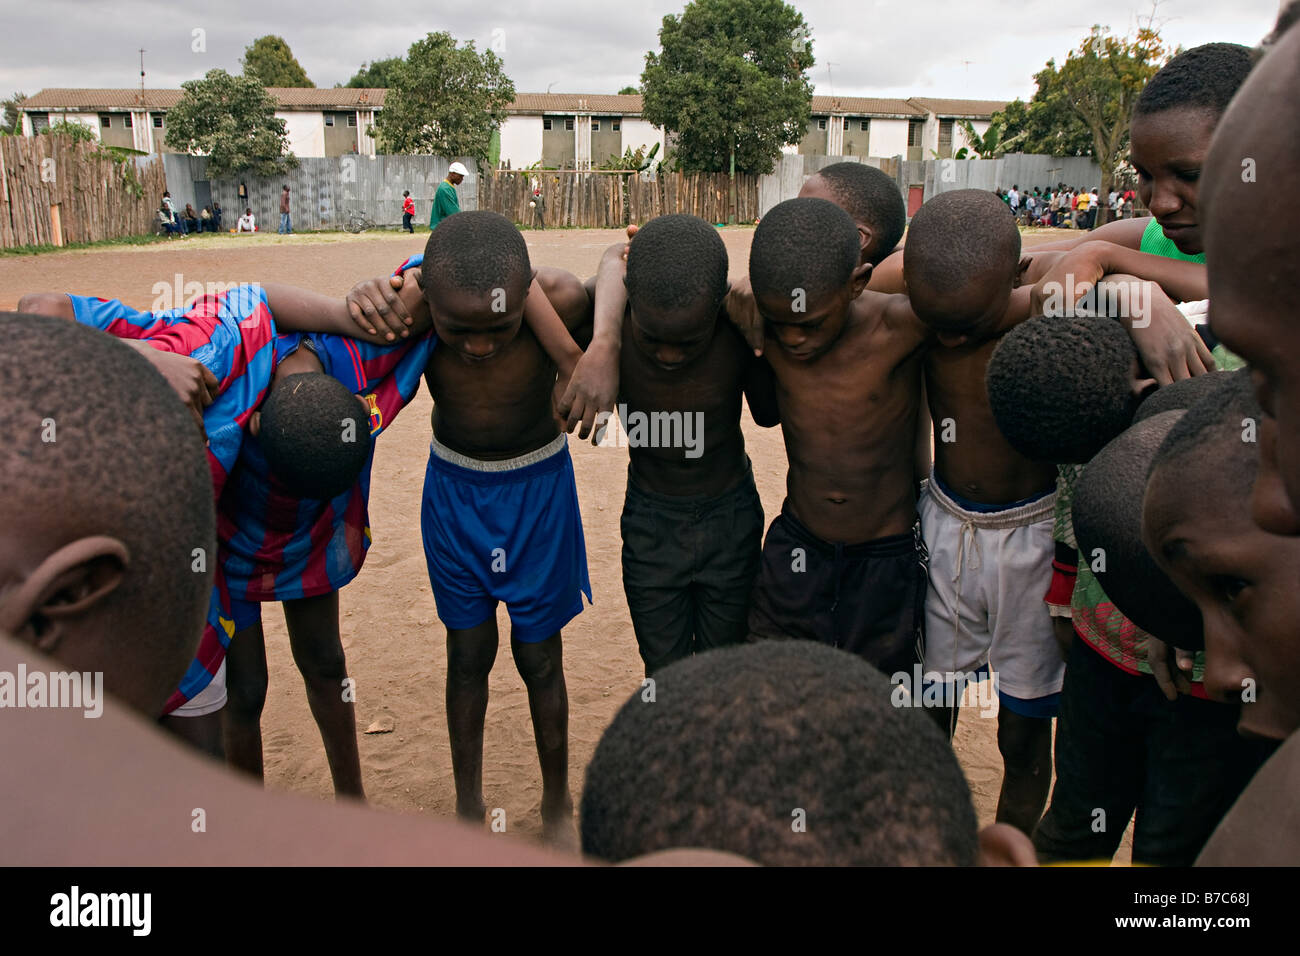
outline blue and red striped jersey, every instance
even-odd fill
[[[270,472],[258,440],[250,435],[243,444],[237,468],[218,507],[218,531],[222,549],[221,560],[232,595],[249,602],[283,601],[329,593],[347,584],[359,573],[371,540],[367,507],[374,445],[354,487],[327,502],[292,496]],[[324,370],[362,398],[370,411],[370,435],[375,439],[418,392],[420,380],[437,340],[431,330],[415,340],[381,346],[342,336],[312,333],[301,336],[319,357]]]
[[[158,312],[141,312],[115,300],[69,295],[77,322],[101,329],[116,337],[143,340],[158,350],[190,356],[208,368],[218,380],[218,396],[203,414],[215,495],[219,497],[238,457],[248,419],[267,394],[277,360],[277,348],[297,348],[297,335],[277,336],[264,290],[254,285],[240,285],[220,294],[199,297],[187,307]]]
[[[237,460],[245,437],[244,426],[268,390],[277,360],[277,348],[287,354],[298,346],[299,337],[277,335],[264,292],[258,286],[240,285],[226,292],[199,298],[185,308],[156,312],[137,311],[116,300],[70,295],[76,320],[118,337],[142,340],[161,351],[188,355],[207,367],[218,380],[218,396],[203,414],[214,494],[219,499]],[[169,713],[204,690],[218,670],[235,629],[227,584],[218,560],[205,627],[197,655],[162,712]]]

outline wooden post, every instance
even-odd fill
[[[54,246],[59,247],[64,246],[59,203],[50,204],[51,239]]]

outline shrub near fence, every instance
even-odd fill
[[[727,222],[730,203],[730,178],[725,174],[660,173],[656,180],[645,180],[631,172],[583,172],[550,170],[520,171],[499,170],[481,176],[479,183],[479,209],[491,209],[522,225],[537,226],[536,212],[531,206],[534,185],[541,186],[544,223],[546,227],[620,228],[630,223],[641,224],[666,213],[689,213],[713,222]],[[737,222],[753,222],[758,214],[757,176],[737,175]]]
[[[155,227],[155,214],[167,184],[162,164],[158,159],[137,164],[129,160],[120,163],[99,151],[95,143],[76,142],[64,135],[41,135],[32,137],[0,136],[0,248],[90,242],[151,233]]]

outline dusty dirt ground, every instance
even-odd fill
[[[377,442],[370,511],[374,541],[361,575],[341,593],[342,633],[351,675],[356,679],[358,733],[382,715],[393,717],[394,732],[359,736],[364,782],[370,802],[390,809],[450,817],[455,805],[444,703],[445,632],[437,618],[423,559],[418,515],[430,434],[431,401],[424,390]],[[355,237],[338,234],[191,237],[155,245],[0,258],[0,309],[13,309],[22,293],[55,290],[117,298],[145,310],[178,282],[288,282],[342,296],[359,279],[388,273],[408,255],[422,251],[424,236],[384,233]],[[595,602],[564,631],[565,670],[570,701],[571,786],[577,803],[585,769],[602,732],[620,705],[640,686],[642,670],[621,585],[619,520],[626,480],[626,449],[593,446],[570,438],[575,466]],[[485,738],[484,781],[487,807],[504,809],[509,833],[539,836],[541,782],[524,688],[504,638],[491,679]],[[269,605],[265,613],[270,689],[263,721],[267,786],[331,798],[332,788],[323,748],[290,652],[282,614]],[[970,783],[981,824],[993,822],[1002,771],[996,740],[996,720],[969,709],[960,720],[953,745]],[[559,266],[584,277],[593,274],[603,250],[622,235],[614,230],[525,231],[535,265]],[[764,430],[746,421],[746,438],[767,520],[778,513],[784,495],[785,455],[779,429]],[[722,229],[734,275],[745,274],[752,228]],[[508,635],[508,618],[503,607],[498,613],[503,635]],[[1127,862],[1130,842],[1127,834],[1117,862]],[[1027,246],[1055,235],[1025,237]]]

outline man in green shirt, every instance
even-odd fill
[[[429,226],[431,231],[444,219],[459,212],[459,203],[455,187],[460,184],[468,173],[467,168],[459,162],[454,162],[450,165],[447,177],[442,181],[436,191],[431,210]]]

